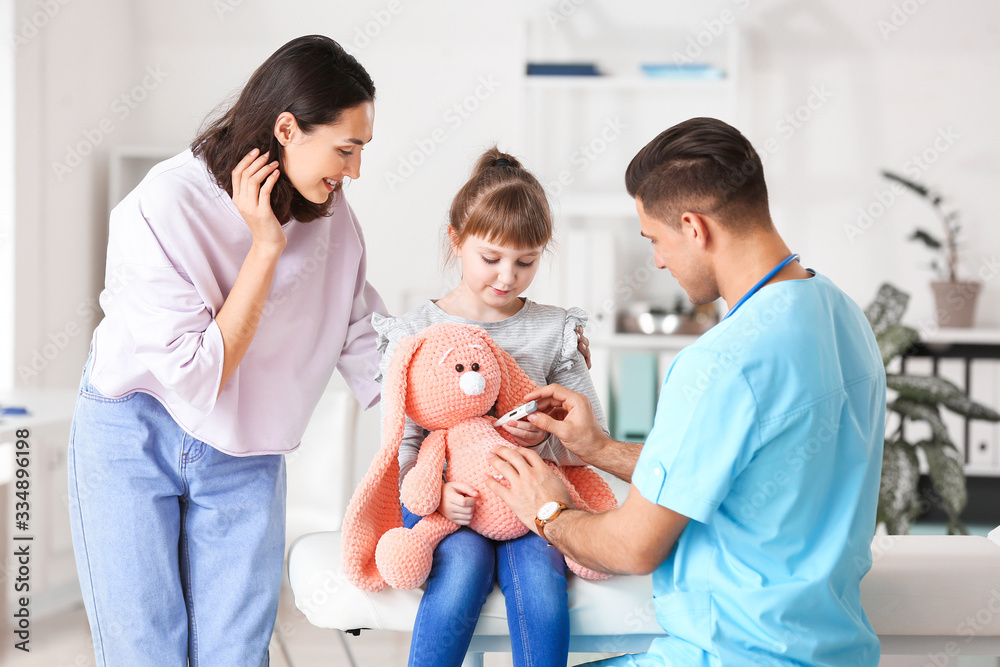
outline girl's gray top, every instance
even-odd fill
[[[487,331],[497,344],[511,355],[537,386],[556,383],[587,396],[603,429],[608,432],[606,420],[583,356],[578,349],[576,327],[586,325],[588,315],[582,309],[574,307],[568,310],[554,306],[544,305],[525,299],[523,307],[514,315],[501,321],[489,322],[476,321],[448,314],[431,301],[399,317],[385,317],[377,313],[372,315],[372,323],[377,335],[377,346],[382,355],[378,381],[387,370],[391,356],[400,337],[415,334],[435,323],[448,322],[480,326]],[[415,464],[419,448],[427,432],[407,418],[404,436],[399,449],[400,481]],[[583,461],[567,450],[555,436],[551,435],[533,448],[543,459],[566,465],[584,465]]]

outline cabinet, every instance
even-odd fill
[[[740,28],[735,22],[718,24],[718,30],[692,52],[690,44],[701,36],[679,20],[677,29],[616,28],[612,17],[596,15],[588,18],[599,27],[599,39],[570,23],[581,20],[575,13],[571,21],[528,25],[525,56],[528,63],[594,63],[601,76],[524,75],[522,80],[524,140],[512,149],[540,179],[551,199],[555,228],[553,271],[535,281],[529,296],[539,301],[583,307],[590,315],[588,334],[592,343],[594,382],[614,428],[612,399],[623,380],[620,376],[622,356],[646,350],[659,355],[657,378],[660,382],[674,354],[695,338],[680,336],[625,335],[616,331],[617,313],[634,300],[669,307],[683,292],[667,272],[656,269],[648,241],[640,237],[635,205],[624,189],[624,172],[632,157],[653,138],[672,125],[692,117],[711,116],[739,126],[741,64],[745,57]],[[715,77],[671,72],[669,77],[644,76],[642,65],[686,62],[692,53]]]
[[[138,185],[152,167],[161,162],[168,159],[181,152],[183,148],[174,149],[163,147],[126,145],[113,147],[111,152],[109,175],[108,211],[112,209],[133,189]]]
[[[76,392],[71,390],[17,390],[0,394],[0,405],[26,407],[30,414],[22,416],[3,416],[0,420],[0,531],[3,538],[2,575],[3,627],[7,627],[13,617],[15,597],[30,596],[30,615],[35,619],[78,602],[80,595],[70,529],[67,496],[67,451]],[[15,547],[29,545],[30,591],[16,593],[14,586],[20,564],[13,557]],[[16,504],[26,499],[29,504],[26,529],[20,529],[15,520],[15,510],[24,510]],[[23,451],[28,451],[26,466],[17,466],[15,457],[24,458]],[[27,469],[27,477],[15,478],[16,469]],[[28,481],[18,489],[16,485],[18,479]],[[17,448],[18,439],[28,444]]]
[[[901,368],[910,373],[941,376],[964,390],[973,400],[1000,411],[1000,329],[948,329],[942,328],[931,334],[924,335],[918,345],[899,362]],[[980,477],[1000,477],[1000,424],[981,420],[969,420],[946,409],[942,413],[942,417],[955,444],[964,455],[966,475]],[[912,442],[930,435],[921,431],[928,428],[925,424],[907,425],[907,436]],[[911,428],[917,432],[910,433]]]

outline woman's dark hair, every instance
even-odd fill
[[[303,223],[331,213],[337,198],[335,191],[324,204],[312,203],[295,190],[285,174],[284,152],[273,131],[277,116],[286,111],[294,116],[300,129],[307,133],[319,126],[336,123],[346,110],[375,99],[374,83],[363,67],[334,40],[319,34],[295,38],[277,50],[253,73],[234,104],[219,117],[204,127],[190,146],[196,155],[203,156],[218,185],[232,195],[232,171],[242,158],[254,148],[270,152],[271,159],[278,159],[281,174],[271,193],[271,207],[277,219],[283,224],[293,217]]]
[[[480,156],[470,178],[455,196],[449,212],[449,228],[453,231],[456,244],[461,245],[471,234],[500,245],[521,249],[532,249],[546,246],[552,236],[551,214],[544,190],[539,181],[514,157],[493,146]]]
[[[715,118],[694,118],[673,126],[660,134],[637,153],[626,170],[625,179],[627,191],[634,198],[640,199],[646,212],[652,217],[674,227],[679,226],[679,217],[685,210],[716,215],[721,223],[735,231],[748,231],[754,227],[771,226],[767,191],[760,157],[747,139],[735,128]]]

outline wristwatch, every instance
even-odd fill
[[[557,501],[550,501],[541,506],[536,515],[535,522],[539,535],[545,540],[549,546],[555,546],[545,538],[544,531],[544,526],[552,521],[559,516],[563,510],[570,509],[568,505]]]

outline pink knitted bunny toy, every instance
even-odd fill
[[[480,491],[469,527],[490,539],[507,540],[524,535],[528,529],[499,497],[487,489],[484,481],[487,474],[500,478],[487,459],[499,447],[514,447],[506,432],[493,427],[492,419],[484,417],[496,403],[496,414],[504,414],[519,405],[521,397],[536,387],[510,355],[500,348],[481,327],[439,322],[416,335],[400,338],[384,379],[385,418],[382,447],[352,498],[343,523],[342,558],[346,575],[353,584],[366,591],[380,591],[387,584],[398,589],[419,587],[430,572],[435,545],[459,527],[436,511],[441,497],[442,475],[447,460],[446,481],[464,481]],[[607,483],[589,467],[553,467],[568,487],[576,506],[594,512],[606,511],[618,505]],[[431,432],[421,445],[417,461],[399,489],[398,453],[406,416]],[[403,528],[400,499],[412,513],[426,516],[411,529]],[[570,569],[586,579],[606,578],[567,559]]]

